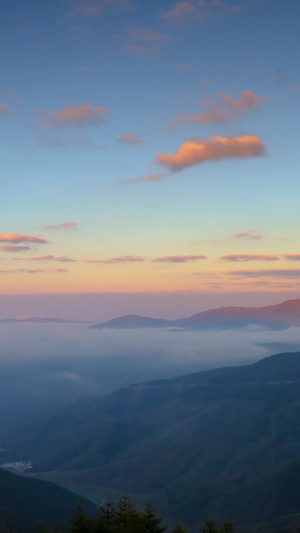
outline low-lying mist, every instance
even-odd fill
[[[145,330],[89,330],[84,327],[70,326],[18,324],[1,324],[0,329],[0,385],[1,395],[0,422],[4,422],[18,416],[29,416],[32,412],[51,407],[89,395],[104,395],[124,386],[137,382],[160,378],[169,378],[188,373],[224,366],[248,364],[262,358],[279,352],[300,350],[300,328],[292,328],[282,331],[272,331],[252,326],[238,330],[191,332],[171,331],[151,329]]]

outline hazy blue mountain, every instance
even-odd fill
[[[68,471],[71,481],[143,496],[147,500],[149,496],[159,510],[177,520],[181,520],[195,527],[211,515],[221,520],[232,517],[239,526],[251,525],[251,531],[256,531],[256,524],[286,519],[292,514],[299,513],[300,469],[300,353],[283,353],[262,360],[252,365],[201,372],[168,380],[159,380],[138,384],[120,390],[106,397],[85,399],[69,405],[44,418],[24,424],[5,438],[6,455],[12,459],[26,458],[32,461],[35,471]]]
[[[89,501],[84,499],[65,489],[49,482],[17,475],[6,471],[0,468],[0,530],[3,531],[10,527],[11,531],[16,530],[20,533],[30,533],[37,530],[37,525],[46,524],[53,527],[58,524],[63,527],[67,526],[70,517],[78,504],[80,499],[86,511],[92,515],[96,515],[96,506]]]
[[[175,320],[156,319],[135,315],[130,315],[119,317],[103,323],[96,324],[89,327],[92,329],[101,329],[105,328],[118,329],[147,328],[166,328],[199,329],[232,328],[240,328],[253,324],[263,326],[272,329],[285,329],[292,326],[300,326],[300,299],[286,301],[277,305],[249,308],[251,307],[223,307],[198,313],[188,318],[183,318]]]
[[[24,318],[17,319],[13,318],[10,318],[2,320],[0,320],[0,323],[23,323],[44,324],[48,323],[65,324],[69,323],[88,324],[91,322],[89,321],[76,320],[68,319],[54,318],[32,317],[26,317]]]

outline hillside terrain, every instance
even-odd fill
[[[59,525],[62,527],[66,527],[72,514],[79,501],[79,496],[67,490],[52,483],[35,479],[31,479],[8,472],[0,468],[0,531],[15,530],[19,533],[31,533],[37,530],[37,527],[43,524],[52,527]],[[80,499],[88,513],[92,516],[96,514],[96,506],[89,501],[82,498]]]
[[[190,330],[205,329],[216,329],[239,328],[254,324],[266,327],[270,329],[285,329],[292,326],[300,326],[300,299],[286,301],[276,305],[260,307],[223,307],[198,313],[188,318],[182,318],[175,320],[156,319],[135,315],[129,315],[116,318],[106,322],[92,325],[88,329],[125,329],[148,328],[177,328]]]
[[[103,398],[89,398],[69,405],[45,418],[35,419],[7,434],[4,441],[6,457],[12,460],[27,458],[32,461],[35,472],[61,472],[74,483],[105,487],[109,491],[116,491],[142,495],[147,499],[151,494],[151,500],[161,513],[194,527],[211,515],[220,521],[232,518],[241,528],[250,524],[253,532],[260,523],[276,521],[300,512],[299,492],[300,488],[300,353],[283,353],[262,360],[251,365],[206,371],[168,380],[159,380],[130,386]]]

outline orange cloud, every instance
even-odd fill
[[[250,229],[249,232],[236,233],[233,237],[235,238],[239,238],[254,239],[260,239],[265,238],[256,230]]]
[[[228,255],[220,257],[219,260],[223,261],[236,262],[260,261],[275,261],[279,259],[278,257],[274,255],[254,254],[230,254],[232,255]]]
[[[45,240],[38,237],[26,235],[16,234],[0,234],[0,242],[8,242],[14,244],[23,243],[21,242],[36,243],[40,243],[38,244],[45,243],[49,242]]]
[[[73,228],[78,226],[78,224],[74,222],[65,222],[67,223],[63,223],[55,225],[48,225],[44,226],[44,229],[66,229]]]
[[[87,260],[86,263],[90,263],[109,264],[122,264],[136,262],[143,262],[144,258],[143,257],[133,256],[120,256],[122,257],[117,257],[106,260]]]
[[[97,106],[93,109],[91,105],[84,104],[80,105],[69,106],[59,110],[55,110],[48,112],[44,109],[39,108],[35,109],[35,116],[38,126],[43,129],[58,129],[66,127],[81,127],[87,125],[95,126],[104,122],[104,116],[108,109],[102,106]]]
[[[195,114],[181,114],[173,120],[171,122],[168,127],[168,131],[175,129],[176,126],[183,123],[190,123],[213,124],[221,123],[227,121],[232,116],[240,116],[262,104],[264,100],[248,90],[240,93],[240,97],[236,102],[228,95],[221,93],[217,93],[217,96],[225,107],[229,108],[229,111],[224,111],[216,106],[212,98],[202,98],[199,102],[203,107],[207,109],[207,112]]]
[[[283,257],[288,260],[291,261],[300,261],[300,254],[284,254]]]
[[[139,139],[133,134],[123,134],[125,135],[121,135],[118,139],[118,142],[131,145],[134,144],[141,144],[143,141]]]
[[[30,247],[25,245],[25,246],[4,245],[3,245],[0,245],[0,249],[1,251],[10,252],[18,252],[23,251],[30,250]]]
[[[190,123],[194,124],[198,123],[203,124],[217,124],[226,121],[229,115],[225,113],[220,110],[215,108],[210,111],[204,113],[192,114],[180,114],[179,116],[172,120],[167,129],[170,131],[174,130],[178,124],[186,123]]]
[[[8,108],[6,105],[0,103],[0,116],[2,115],[11,116],[15,116],[17,113]]]
[[[212,137],[206,141],[198,138],[187,141],[181,145],[176,154],[165,154],[159,153],[156,158],[157,163],[168,167],[171,172],[178,172],[188,167],[203,163],[207,161],[212,161],[230,158],[244,158],[261,156],[265,154],[265,148],[263,142],[255,136],[247,135],[240,137]]]
[[[53,255],[44,255],[46,256],[38,257],[32,257],[28,259],[31,261],[47,261],[55,259]]]
[[[264,99],[256,95],[250,91],[245,91],[240,93],[240,98],[235,101],[228,95],[220,93],[219,96],[223,104],[230,109],[233,114],[239,116],[243,115],[246,112],[254,109],[260,105],[264,103]]]
[[[122,180],[121,184],[122,183],[127,184],[134,184],[146,181],[152,182],[160,180],[166,175],[162,174],[156,174],[158,175],[154,175],[146,177],[140,177],[127,180]]]
[[[60,256],[62,257],[57,257],[55,260],[59,262],[78,262],[74,259],[69,258],[66,256]]]
[[[190,261],[203,260],[207,259],[207,256],[203,255],[178,255],[176,256],[171,256],[159,257],[155,259],[154,258],[154,262],[165,263],[185,263]]]

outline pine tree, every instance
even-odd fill
[[[114,529],[116,518],[116,511],[115,506],[110,497],[105,504],[99,508],[99,515],[97,521],[96,530],[98,533],[102,532],[109,533],[114,531]]]
[[[178,523],[177,524],[175,527],[175,529],[173,529],[172,533],[188,533],[187,529],[182,525],[183,524]]]
[[[223,526],[221,530],[221,533],[234,533],[234,531],[233,524],[231,520],[224,522]]]
[[[68,530],[68,533],[91,533],[92,529],[92,521],[84,511],[82,506],[79,504],[75,510],[75,514],[71,517],[70,522],[70,526]]]
[[[205,524],[201,529],[201,533],[220,533],[219,529],[216,526],[216,524],[214,520],[212,519],[208,519]]]
[[[139,511],[137,509],[135,505],[131,500],[128,495],[124,494],[120,499],[116,511],[116,521],[115,519],[116,530],[115,528],[116,533],[142,533],[143,529],[143,514]]]
[[[155,512],[149,503],[146,508],[146,510],[144,514],[144,527],[143,531],[146,533],[162,533],[166,530],[166,526],[161,525],[163,519],[155,514]]]

